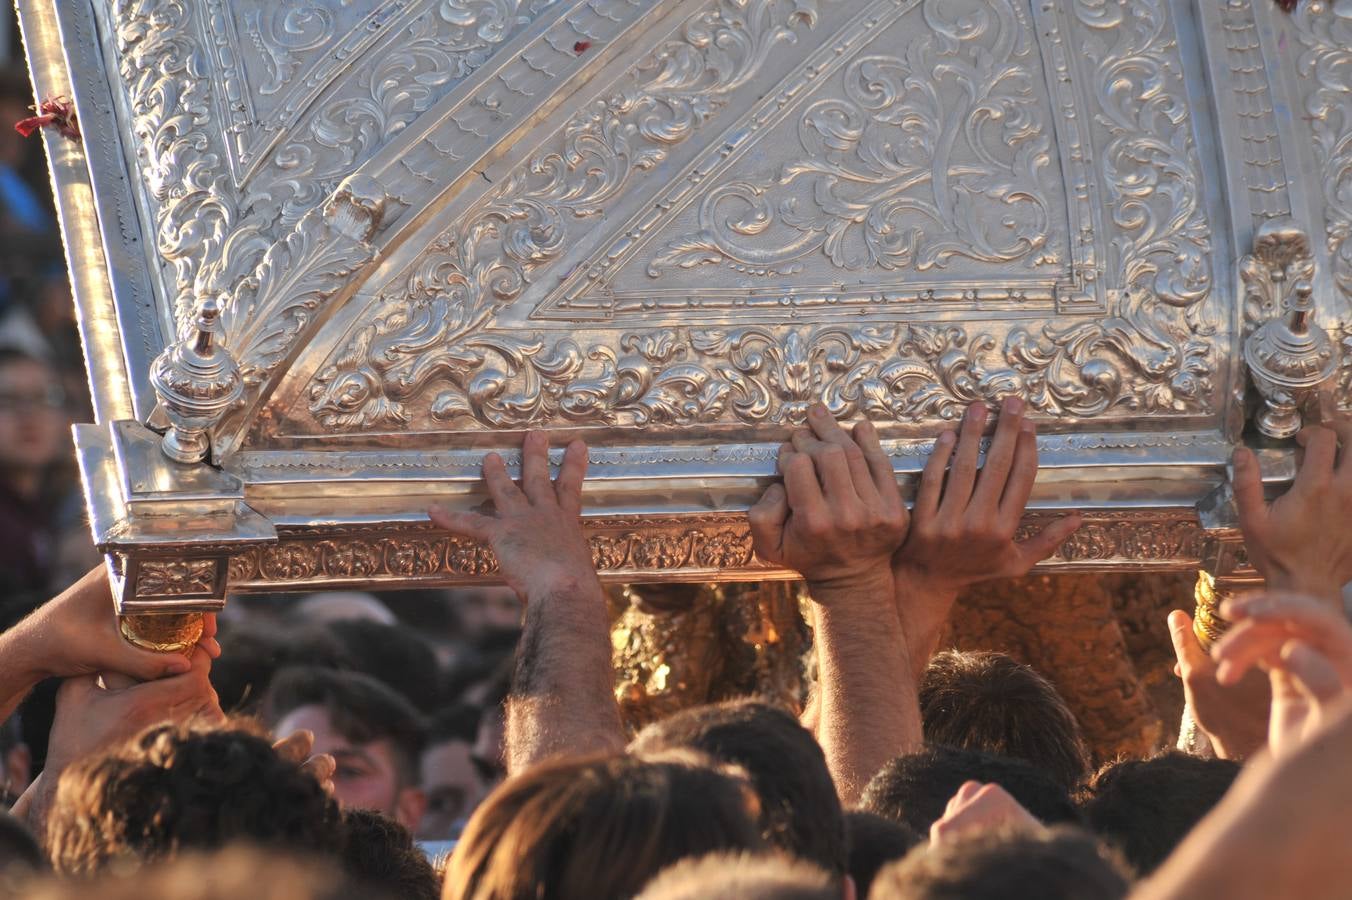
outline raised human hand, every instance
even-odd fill
[[[998,784],[967,781],[948,802],[944,815],[930,826],[930,843],[937,845],[954,842],[987,831],[995,829],[1038,832],[1045,828],[1041,823]]]
[[[1266,678],[1258,672],[1223,684],[1217,677],[1218,665],[1198,641],[1193,629],[1193,620],[1185,611],[1175,610],[1169,614],[1167,622],[1176,656],[1175,673],[1181,678],[1186,704],[1199,728],[1206,734],[1217,757],[1239,761],[1261,749],[1267,738],[1272,693]]]
[[[888,457],[871,422],[864,420],[854,426],[852,438],[820,403],[809,410],[809,428],[797,430],[781,450],[778,464],[784,482],[772,484],[749,512],[753,546],[760,559],[798,571],[814,588],[813,597],[825,598],[827,589],[886,577],[889,560],[905,536],[908,516]]]
[[[55,717],[50,735],[46,769],[57,773],[74,761],[134,736],[146,728],[165,721],[180,721],[198,717],[212,722],[224,719],[217,696],[209,681],[211,658],[200,646],[192,651],[187,672],[117,688],[105,687],[96,675],[81,675],[65,680],[57,693]]]
[[[186,672],[191,667],[188,658],[178,653],[160,653],[138,648],[125,641],[120,632],[105,567],[99,566],[0,636],[0,718],[7,717],[27,693],[39,682],[50,677],[67,678],[98,674],[107,675],[110,680],[145,681]],[[214,614],[205,615],[204,634],[197,646],[210,657],[220,656]]]
[[[548,591],[575,590],[580,587],[600,589],[591,552],[581,524],[581,492],[587,466],[587,446],[577,439],[566,448],[556,481],[551,482],[548,457],[548,437],[535,430],[526,435],[522,451],[522,479],[519,487],[509,476],[502,458],[494,452],[487,455],[483,464],[483,476],[495,509],[491,514],[449,510],[435,506],[427,511],[432,522],[440,528],[487,543],[497,556],[502,577],[523,599]]]
[[[1259,461],[1249,448],[1238,447],[1233,455],[1234,486],[1240,524],[1251,563],[1265,578],[1270,589],[1297,592],[1319,597],[1331,606],[1340,604],[1341,589],[1352,577],[1352,424],[1344,419],[1329,427],[1311,426],[1296,436],[1304,451],[1295,480],[1285,494],[1268,503],[1264,498]]]
[[[1034,564],[1050,555],[1081,524],[1077,513],[1058,518],[1033,537],[1017,542],[1015,537],[1037,474],[1036,427],[1023,419],[1025,404],[1019,397],[1007,397],[983,467],[978,470],[980,442],[989,411],[979,402],[968,407],[959,435],[948,430],[939,436],[923,471],[906,539],[892,561],[897,604],[917,678],[921,677],[960,589],[982,581],[1025,574]]]
[[[951,431],[940,434],[921,477],[908,536],[892,562],[899,580],[926,585],[931,590],[949,593],[985,580],[1024,575],[1038,562],[1048,557],[1080,525],[1079,514],[1064,515],[1024,542],[1014,540],[1037,474],[1038,461],[1035,424],[1024,419],[1025,403],[1020,397],[1008,397],[1005,402],[983,466],[978,469],[981,435],[989,413],[983,403],[973,403],[968,409],[956,439]]]
[[[1223,615],[1234,624],[1212,650],[1218,665],[1216,679],[1223,685],[1234,684],[1256,669],[1267,671],[1273,698],[1268,735],[1270,749],[1276,754],[1286,754],[1321,728],[1340,704],[1352,696],[1352,625],[1320,599],[1291,593],[1252,594],[1228,600],[1222,606]]]
[[[333,779],[336,772],[336,761],[332,755],[325,753],[313,754],[314,734],[309,730],[301,729],[275,742],[273,748],[281,758],[295,764],[303,771],[315,778],[328,795],[333,795],[335,790]]]

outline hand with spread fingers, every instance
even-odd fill
[[[1296,436],[1304,452],[1296,477],[1288,491],[1268,504],[1264,498],[1259,462],[1251,450],[1241,447],[1233,453],[1234,486],[1241,527],[1251,563],[1265,578],[1269,588],[1314,595],[1333,605],[1340,605],[1342,587],[1352,580],[1352,422],[1341,420],[1328,427],[1310,426]]]
[[[1078,514],[1064,515],[1024,542],[1014,540],[1037,475],[1038,463],[1035,426],[1024,418],[1025,404],[1019,397],[1006,398],[983,466],[979,466],[980,445],[989,412],[981,402],[970,405],[958,433],[941,433],[922,473],[906,539],[892,561],[902,625],[913,645],[913,658],[923,670],[959,590],[981,581],[1022,575],[1053,552],[1081,524]]]
[[[623,734],[613,688],[608,615],[605,598],[581,523],[581,493],[587,465],[587,447],[579,440],[568,445],[556,480],[550,481],[547,436],[532,431],[523,442],[520,486],[512,481],[500,456],[489,453],[483,464],[483,477],[495,508],[493,514],[431,508],[428,515],[436,526],[487,543],[497,556],[502,576],[524,601],[526,608],[506,716],[506,755],[509,771],[515,773],[552,756],[616,750],[623,746]]]
[[[522,449],[521,482],[518,486],[508,474],[502,457],[495,453],[488,454],[483,461],[483,477],[495,511],[491,514],[432,507],[429,511],[430,520],[440,528],[481,541],[492,548],[498,560],[502,577],[522,597],[566,587],[599,587],[592,557],[581,523],[581,492],[587,466],[587,447],[582,441],[574,441],[567,447],[555,482],[550,479],[547,437],[540,431],[527,434]]]
[[[1319,599],[1295,593],[1252,594],[1226,601],[1221,612],[1234,624],[1212,650],[1217,663],[1216,680],[1223,685],[1233,685],[1258,668],[1268,673],[1272,695],[1268,741],[1273,753],[1286,754],[1321,728],[1339,705],[1352,695],[1352,627],[1340,611],[1334,611]]]
[[[904,538],[908,517],[888,455],[881,448],[876,429],[867,419],[854,426],[852,438],[820,404],[809,410],[809,429],[799,429],[781,449],[778,465],[784,482],[771,485],[749,512],[754,549],[762,559],[800,572],[812,587],[825,588],[887,577],[887,563]]]

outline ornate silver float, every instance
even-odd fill
[[[597,565],[607,580],[743,580],[782,576],[753,557],[743,511],[774,474],[776,447],[816,401],[841,418],[877,421],[900,478],[912,482],[935,436],[972,401],[1022,395],[1040,426],[1043,468],[1028,523],[1073,507],[1087,522],[1045,566],[1060,570],[1207,568],[1225,582],[1247,572],[1226,493],[1228,457],[1240,439],[1254,444],[1274,485],[1292,476],[1291,430],[1352,401],[1352,7],[1344,0],[1305,0],[1290,17],[1268,2],[1198,0],[20,0],[36,93],[73,97],[84,141],[47,137],[99,421],[75,429],[95,538],[117,576],[123,612],[213,609],[232,591],[446,584],[495,576],[487,549],[429,527],[427,504],[479,504],[478,463],[490,448],[513,458],[526,428],[591,444],[586,515]]]

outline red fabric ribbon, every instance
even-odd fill
[[[81,138],[73,102],[63,96],[43,100],[37,110],[38,114],[21,120],[15,124],[16,131],[26,138],[32,136],[38,129],[46,127],[54,128],[61,136],[78,142]]]

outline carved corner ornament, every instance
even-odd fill
[[[1288,217],[1266,222],[1255,235],[1254,252],[1241,260],[1240,273],[1245,285],[1245,317],[1260,322],[1244,342],[1244,359],[1264,407],[1254,418],[1259,431],[1270,438],[1283,439],[1292,437],[1302,428],[1302,408],[1331,382],[1340,364],[1331,336],[1314,321],[1313,282],[1315,267],[1308,234]]]
[[[244,385],[239,366],[220,343],[221,327],[221,305],[213,298],[205,298],[198,305],[194,334],[171,345],[154,361],[151,371],[151,381],[160,400],[160,407],[170,424],[161,444],[165,456],[176,462],[186,464],[200,463],[208,457],[210,450],[208,432],[242,396]]]

